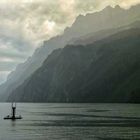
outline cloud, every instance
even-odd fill
[[[120,0],[119,3],[120,1],[120,5],[123,9],[124,8],[128,9],[129,8],[133,5],[136,5],[140,3],[140,0]]]
[[[4,61],[6,62],[0,62],[0,67],[1,71],[4,71],[2,72],[6,71],[10,71],[14,70],[15,66],[17,66],[17,62],[13,62],[15,61],[11,62],[10,61],[8,62]]]
[[[140,3],[140,0],[85,0],[87,1],[79,0],[0,0],[0,71],[2,71],[1,75],[3,74],[1,77],[7,76],[7,73],[3,75],[4,71],[11,71],[16,68],[17,64],[25,61],[28,57],[32,55],[35,49],[39,47],[43,40],[47,40],[55,35],[62,34],[65,28],[73,23],[76,17],[80,14],[86,14],[86,13],[98,11],[109,5],[113,7],[116,5],[119,5],[124,8],[128,8],[132,5],[136,5],[136,4]],[[0,80],[4,78],[0,78]]]

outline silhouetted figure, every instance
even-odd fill
[[[13,102],[12,105],[12,119],[13,119],[17,118],[15,116],[16,112],[16,103],[14,104]]]

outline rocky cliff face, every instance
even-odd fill
[[[6,100],[10,93],[20,85],[41,66],[44,61],[52,51],[58,48],[62,48],[72,40],[86,35],[91,33],[96,35],[95,31],[96,32],[109,29],[112,28],[117,28],[131,24],[131,23],[140,19],[140,14],[139,16],[140,11],[140,7],[139,5],[133,7],[128,10],[124,10],[119,7],[118,6],[114,8],[108,7],[99,12],[94,13],[92,14],[88,14],[85,16],[79,16],[71,27],[65,30],[63,35],[59,36],[53,38],[48,41],[45,41],[42,47],[36,51],[32,57],[28,59],[25,63],[19,65],[16,70],[9,75],[7,82],[0,86],[0,92],[3,96],[0,97],[0,100]],[[94,41],[96,41],[96,38],[99,39],[103,38],[105,36],[100,36],[99,34],[97,38],[96,36]]]
[[[22,101],[35,102],[139,102],[140,100],[134,97],[138,94],[138,90],[140,83],[140,42],[140,29],[138,28],[136,29],[129,29],[115,34],[99,41],[93,43],[89,45],[69,45],[62,49],[55,50],[44,62],[42,66],[29,78],[20,86],[9,95],[8,101],[17,101],[24,102]]]

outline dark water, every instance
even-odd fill
[[[17,112],[23,116],[22,120],[15,121],[13,122],[9,120],[3,120],[3,117],[9,114],[10,110],[11,104],[1,103],[0,106],[0,140],[140,140],[140,105],[128,104],[27,104],[29,103],[21,104],[19,103],[17,107]]]

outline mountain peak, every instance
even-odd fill
[[[115,10],[124,10],[118,5],[117,5],[114,7],[113,7],[109,5],[110,6],[105,7],[102,11],[106,10],[104,11],[108,10],[106,11]]]
[[[116,4],[115,9],[120,9],[118,10],[122,9],[118,4],[117,6]]]
[[[105,9],[113,9],[113,7],[109,5],[104,8]]]

